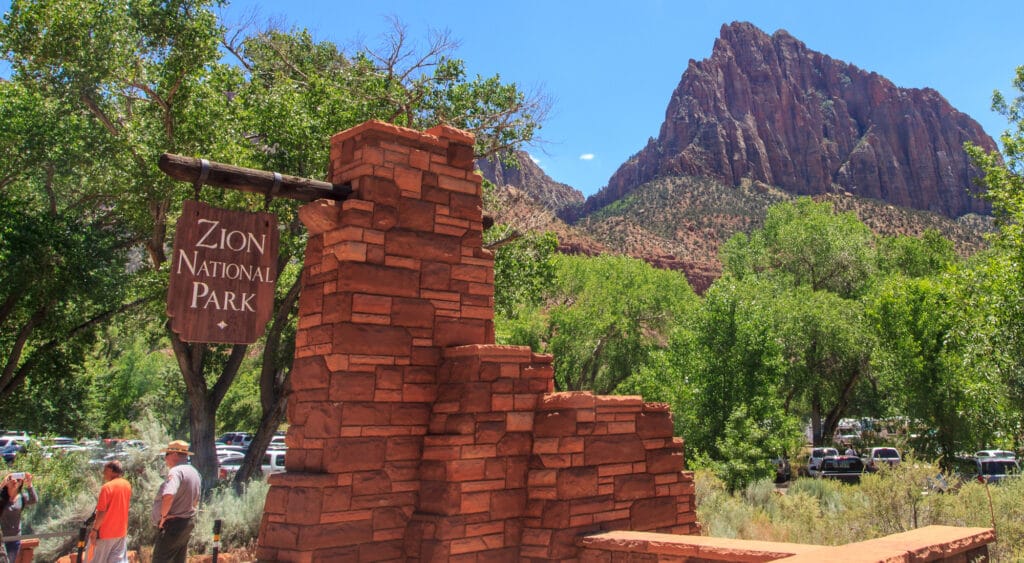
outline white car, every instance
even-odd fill
[[[896,448],[890,447],[873,447],[867,457],[867,463],[869,470],[877,470],[883,462],[891,467],[898,465],[901,461],[901,454]]]
[[[990,449],[992,450],[983,450],[975,452],[975,457],[982,458],[993,458],[1012,459],[1016,459],[1016,455],[1014,452],[1006,450]]]
[[[279,449],[277,450],[268,450],[264,457],[261,465],[261,469],[264,474],[278,473],[285,471],[285,456],[287,452],[286,450]]]

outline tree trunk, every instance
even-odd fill
[[[813,395],[811,409],[812,443],[815,446],[819,446],[823,445],[823,443],[821,409],[821,400],[818,391],[816,390]]]
[[[282,345],[282,336],[291,316],[295,312],[301,288],[301,276],[298,276],[276,310],[272,324],[267,332],[263,354],[260,381],[261,421],[244,460],[234,480],[235,489],[240,492],[243,484],[253,476],[261,473],[261,463],[267,447],[277,428],[284,418],[285,413],[287,384],[290,377],[291,353],[285,361],[288,367],[278,366],[279,351]],[[278,278],[285,265],[283,260],[279,267]]]

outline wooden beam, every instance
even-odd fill
[[[344,200],[352,194],[351,186],[344,184],[337,185],[321,181],[230,165],[207,160],[208,168],[204,183],[224,188],[266,195],[272,192],[273,197],[283,197],[306,202],[322,199]],[[203,160],[164,152],[159,158],[158,167],[166,174],[176,180],[194,183],[201,177],[203,169]]]

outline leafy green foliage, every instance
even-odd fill
[[[522,322],[519,326],[543,327],[543,333],[521,334],[509,343],[542,343],[541,351],[553,353],[555,358],[556,386],[568,390],[589,389],[599,393],[608,393],[644,363],[651,352],[667,342],[669,329],[697,300],[685,277],[676,272],[657,270],[643,262],[631,258],[604,256],[594,258],[557,256],[554,287],[545,300],[549,306],[542,322]]]
[[[835,214],[830,203],[817,203],[805,196],[792,202],[784,202],[770,207],[763,228],[754,232],[750,237],[740,234],[736,235],[723,246],[721,253],[725,273],[739,277],[753,274],[766,273],[787,279],[789,284],[799,287],[805,285],[816,291],[827,290],[844,297],[855,297],[863,292],[873,273],[875,258],[872,232],[851,212]]]
[[[523,309],[539,306],[554,282],[555,273],[554,258],[558,242],[554,233],[529,233],[497,249],[494,262],[495,292],[494,298],[495,314],[510,319],[517,318]],[[506,226],[496,226],[485,233],[485,244],[501,239],[509,235],[511,230]]]

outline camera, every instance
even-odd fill
[[[23,472],[16,472],[10,474],[10,478],[16,480],[22,480],[24,479],[26,474]]]

